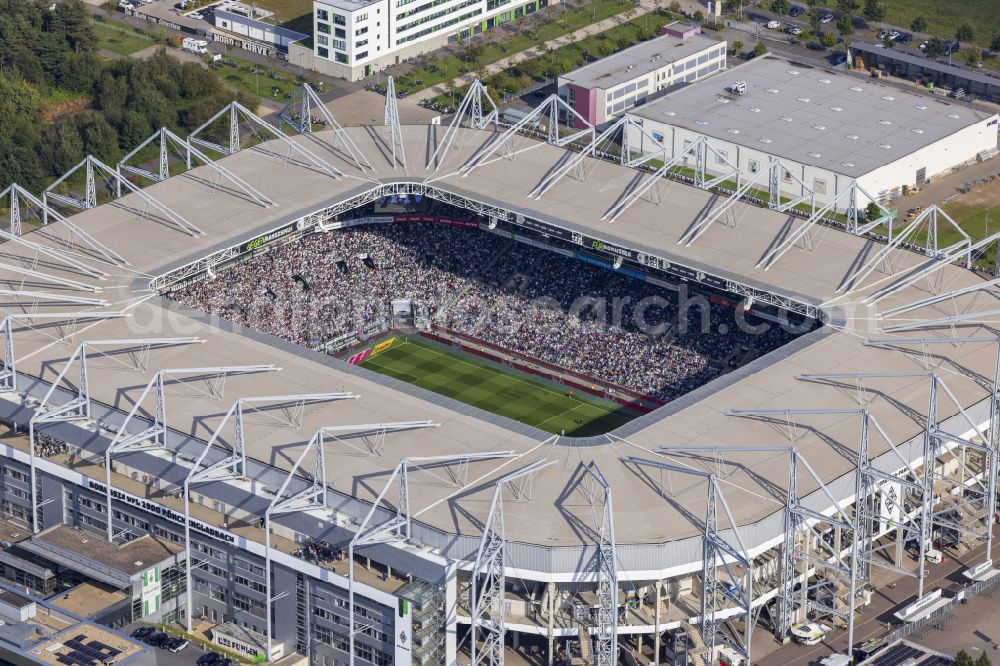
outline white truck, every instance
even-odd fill
[[[182,41],[181,48],[186,51],[199,54],[207,53],[208,41],[191,38],[184,38]]]

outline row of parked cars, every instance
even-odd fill
[[[177,653],[188,647],[189,641],[183,638],[172,636],[151,626],[142,626],[132,631],[132,637],[154,647],[168,650],[173,653]],[[196,662],[198,666],[238,666],[238,662],[231,658],[222,656],[217,653],[209,651],[199,657]]]

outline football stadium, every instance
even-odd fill
[[[999,346],[992,320],[997,281],[976,268],[998,239],[945,241],[955,224],[936,206],[904,221],[886,206],[835,208],[740,187],[740,173],[716,172],[707,142],[694,140],[682,156],[634,152],[627,136],[642,129],[626,118],[603,132],[580,124],[556,96],[514,125],[504,125],[477,83],[447,124],[401,125],[390,85],[384,125],[342,128],[305,85],[273,126],[235,102],[186,138],[162,129],[114,166],[90,157],[39,195],[12,184],[4,193],[11,226],[3,235],[3,485],[1,577],[40,596],[63,596],[90,585],[88,617],[117,628],[143,621],[187,632],[247,661],[299,664],[516,664],[755,663],[790,639],[853,645],[876,631],[858,617],[884,586],[913,585],[916,593],[896,611],[900,624],[919,623],[950,603],[934,567],[960,560],[972,593],[994,588]]]

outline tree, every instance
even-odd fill
[[[788,0],[771,0],[769,8],[771,12],[780,15],[784,15],[789,12],[790,8]]]
[[[845,36],[853,34],[855,30],[852,17],[848,14],[844,14],[837,20],[837,30],[841,35]]]
[[[670,11],[675,14],[680,14],[682,10],[682,6],[678,0],[672,0],[669,6]]]
[[[881,212],[877,204],[873,201],[870,201],[865,210],[865,219],[869,221],[873,221],[878,218]]]
[[[865,0],[863,15],[868,21],[877,22],[884,20],[886,12],[884,5],[883,5],[876,0]]]
[[[735,40],[730,45],[732,53],[735,55],[739,55],[743,50],[744,46],[743,42],[739,40]]]
[[[761,56],[767,53],[768,50],[766,45],[761,42],[756,45],[753,51],[754,56]]]
[[[820,41],[823,46],[827,48],[832,48],[836,45],[837,41],[836,36],[831,32],[823,32]]]
[[[940,38],[932,37],[927,43],[924,52],[926,56],[933,58],[939,57],[945,53],[945,44]]]
[[[925,32],[928,26],[927,20],[922,16],[918,16],[912,21],[910,26],[913,31],[919,33]]]
[[[991,661],[988,656],[984,651],[980,656],[975,662],[975,666],[992,666]]]
[[[892,49],[895,45],[895,41],[887,34],[882,38],[882,43],[885,49]]]
[[[55,31],[63,34],[73,50],[77,53],[91,49],[96,43],[96,37],[91,26],[90,15],[82,0],[66,0],[55,5],[52,18]]]
[[[692,17],[695,22],[700,23],[704,22],[705,17],[701,10],[696,10]]]
[[[973,48],[968,51],[966,59],[967,64],[971,67],[975,68],[981,66],[982,62],[982,58],[980,52],[977,48]]]
[[[837,6],[838,10],[845,14],[849,14],[854,12],[861,7],[857,1],[858,0],[837,0]]]
[[[972,43],[975,39],[975,29],[970,23],[966,22],[959,26],[955,34],[955,39],[961,42]]]
[[[954,666],[975,666],[975,663],[971,656],[964,650],[962,650],[957,653],[954,663]]]
[[[1000,53],[1000,34],[996,34],[992,39],[990,43],[990,51],[994,53]]]

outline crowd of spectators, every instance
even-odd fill
[[[669,289],[504,237],[479,230],[412,222],[363,226],[308,236],[170,294],[174,299],[234,322],[314,349],[342,334],[390,322],[392,300],[405,299],[419,303],[437,325],[667,402],[703,384],[727,369],[786,343],[795,334],[724,305],[711,304],[704,295]]]

